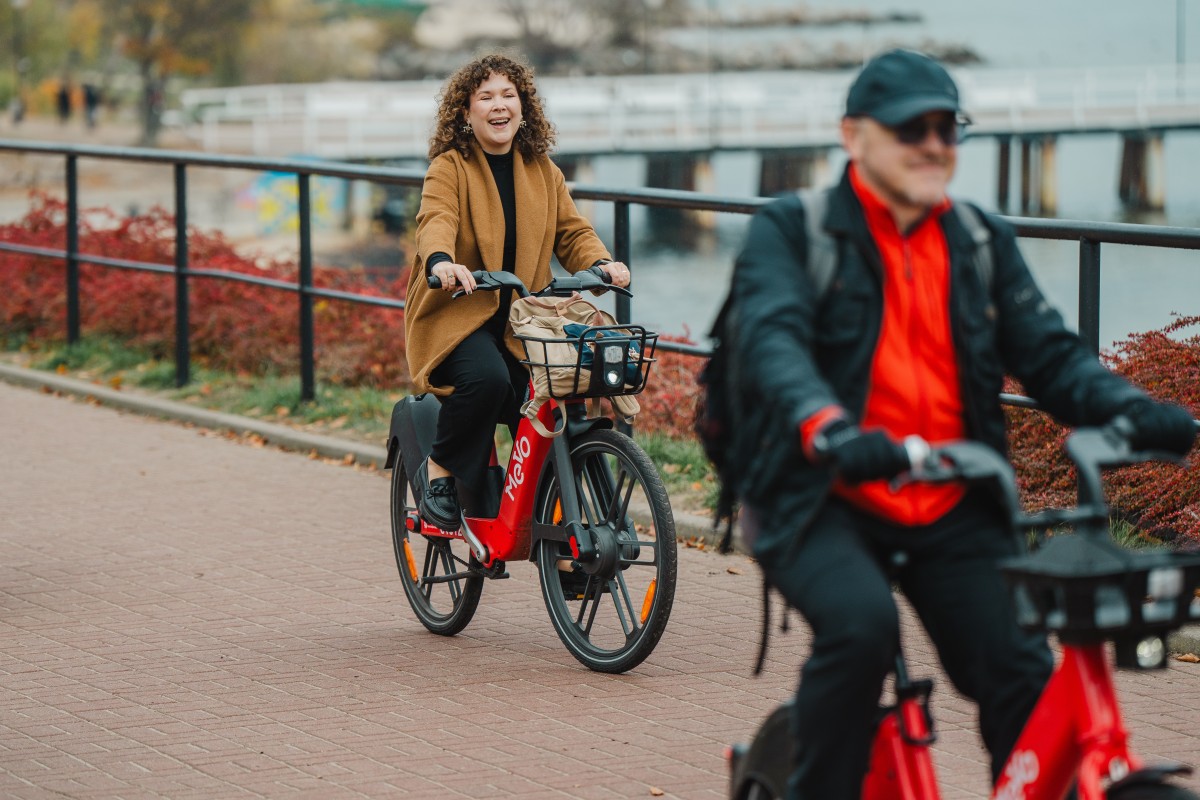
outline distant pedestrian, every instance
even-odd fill
[[[90,83],[85,83],[83,89],[86,125],[90,129],[96,128],[98,111],[101,101],[101,93],[98,87]]]
[[[60,83],[56,96],[56,102],[58,117],[61,124],[65,124],[69,121],[72,110],[71,85],[69,81],[65,79]]]

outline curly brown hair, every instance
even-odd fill
[[[518,92],[524,124],[519,128],[513,142],[524,157],[529,158],[545,154],[554,146],[556,137],[554,128],[546,118],[534,82],[532,68],[508,56],[500,54],[491,54],[478,58],[462,67],[451,76],[440,94],[435,129],[429,143],[428,159],[432,160],[443,153],[455,148],[465,158],[469,158],[475,138],[469,128],[465,128],[463,112],[469,108],[472,93],[493,74],[502,75],[511,80]]]

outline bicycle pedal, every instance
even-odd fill
[[[505,571],[505,565],[503,561],[497,561],[488,567],[478,566],[472,570],[489,579],[496,580],[507,579],[511,577],[509,572]]]

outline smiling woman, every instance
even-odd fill
[[[544,115],[530,68],[506,56],[489,55],[467,64],[450,77],[441,96],[417,220],[416,251],[406,302],[406,345],[414,392],[430,392],[442,398],[432,454],[416,475],[418,508],[429,522],[447,531],[459,528],[458,480],[473,492],[484,489],[489,451],[498,422],[515,426],[529,377],[519,360],[524,356],[507,325],[511,291],[473,293],[475,270],[502,270],[515,273],[532,292],[544,288],[551,280],[551,254],[571,273],[600,264],[618,287],[629,284],[628,268],[615,262],[568,194],[563,174],[546,156],[554,143],[554,131]],[[471,296],[451,301],[450,293],[460,290]],[[437,278],[441,291],[429,287],[428,278]]]

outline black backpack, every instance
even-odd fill
[[[738,400],[732,388],[740,385],[736,373],[737,365],[731,362],[731,352],[736,349],[730,340],[733,329],[730,320],[737,312],[730,289],[722,303],[709,334],[713,344],[711,357],[701,371],[698,380],[700,388],[693,425],[695,433],[712,465],[718,482],[719,492],[714,521],[714,530],[724,522],[725,528],[718,542],[718,552],[727,553],[731,550],[737,498],[732,473],[731,454],[735,446],[736,420],[742,416],[736,407]],[[838,241],[824,229],[823,224],[832,188],[822,190],[808,189],[798,191],[805,209],[807,245],[806,269],[820,299],[825,296],[837,269]],[[964,202],[955,202],[952,207],[976,243],[973,265],[985,287],[992,287],[993,259],[990,232],[976,209]]]

